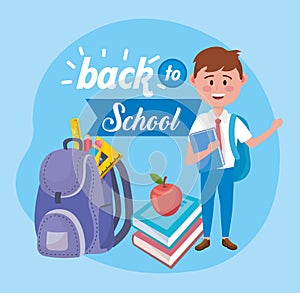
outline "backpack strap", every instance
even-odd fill
[[[238,160],[240,159],[240,155],[239,155],[237,147],[235,143],[235,124],[237,116],[235,114],[231,114],[230,118],[229,127],[229,134],[230,146],[235,159]]]
[[[115,166],[117,169],[121,178],[122,185],[124,194],[125,210],[125,217],[124,222],[122,227],[118,233],[115,237],[115,239],[114,246],[115,246],[121,241],[122,241],[129,231],[131,227],[131,217],[133,213],[132,195],[130,183],[128,174],[124,165],[121,161],[121,160],[117,162]],[[112,186],[115,193],[115,196],[120,197],[116,179],[114,171],[112,174],[113,179],[112,180]],[[119,219],[120,215],[117,215],[115,219],[114,218],[114,223],[115,229]],[[117,206],[120,205],[120,201],[118,199],[116,202],[116,208],[118,210],[117,213],[121,210]]]
[[[120,219],[121,213],[121,202],[119,190],[117,182],[115,172],[113,167],[110,172],[111,172],[112,184],[114,196],[115,206],[114,224],[114,230],[115,230],[117,226]]]

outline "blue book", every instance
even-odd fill
[[[217,137],[215,128],[209,128],[209,129],[193,133],[189,136],[193,151],[195,153],[203,151],[207,148],[209,143],[214,141],[217,140]],[[220,168],[224,166],[224,160],[221,151],[220,147],[219,147],[209,155],[197,163],[198,168],[200,173],[207,172]]]
[[[162,216],[157,213],[153,208],[151,202],[148,203],[135,213],[132,217],[132,225],[143,233],[146,234],[155,240],[168,247],[170,247],[177,242],[184,233],[201,215],[202,208],[199,199],[189,196],[183,197],[180,209],[174,214],[170,216]]]

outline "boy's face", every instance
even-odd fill
[[[238,70],[234,69],[230,71],[224,71],[221,69],[217,71],[213,72],[206,72],[207,67],[203,67],[197,74],[196,78],[194,78],[193,73],[190,77],[190,81],[192,85],[196,87],[198,94],[203,102],[213,107],[223,107],[230,104],[234,102],[238,96],[240,92],[241,87],[247,82],[247,77],[244,73],[241,81]]]

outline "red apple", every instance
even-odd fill
[[[165,176],[163,181],[159,176],[155,174],[151,174],[152,180],[154,175],[155,180],[154,181],[161,184],[154,187],[151,192],[150,196],[153,207],[157,213],[163,216],[168,216],[172,215],[176,213],[180,206],[182,199],[182,193],[180,189],[176,185],[172,184],[167,184],[166,181],[167,177]]]

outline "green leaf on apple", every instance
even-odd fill
[[[158,175],[154,173],[151,173],[150,176],[153,181],[158,184],[162,184],[164,183],[162,178]]]

